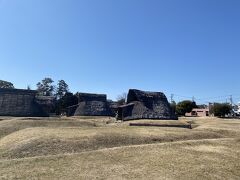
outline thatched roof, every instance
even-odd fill
[[[135,89],[130,89],[128,95],[127,100],[127,104],[119,107],[119,118],[124,120],[137,119],[177,119],[177,118],[173,112],[164,93],[158,92],[153,92],[143,91]]]
[[[112,114],[112,112],[109,107],[107,100],[107,96],[104,94],[97,94],[83,93],[79,93],[78,95],[79,101],[78,105],[73,115],[76,116],[111,116]]]
[[[44,110],[40,104],[36,101],[36,95],[37,91],[18,89],[0,89],[0,116],[48,116],[48,115]]]

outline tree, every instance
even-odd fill
[[[54,86],[52,83],[55,82],[50,78],[44,78],[42,81],[37,83],[37,90],[39,95],[46,96],[53,96],[55,87]]]
[[[191,112],[193,108],[197,108],[197,107],[196,103],[188,100],[184,100],[184,101],[178,103],[176,107],[176,111],[178,115],[183,116],[187,113]]]
[[[127,93],[123,93],[120,95],[118,95],[117,99],[117,103],[118,105],[122,105],[126,104],[127,98]]]
[[[230,104],[224,103],[214,103],[214,104],[210,111],[211,114],[215,114],[213,115],[219,117],[224,117],[225,115],[230,114],[230,113],[232,109]]]
[[[64,80],[59,80],[58,83],[57,87],[56,96],[58,99],[63,97],[65,94],[69,92],[69,88],[67,84]]]
[[[77,96],[72,94],[72,93],[67,92],[63,97],[57,100],[56,105],[56,114],[59,115],[63,113],[64,111],[65,113],[66,108],[70,106],[77,105],[78,103],[78,98]]]
[[[14,89],[14,85],[10,82],[2,80],[0,80],[0,88],[9,89]]]

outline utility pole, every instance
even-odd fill
[[[195,97],[193,95],[192,100],[192,102],[195,102]]]
[[[230,95],[230,99],[231,107],[231,113],[230,111],[232,117],[233,115],[234,117],[233,104],[233,99],[232,95]]]
[[[173,100],[174,94],[171,94],[171,102],[173,102]]]
[[[230,99],[231,107],[233,106],[233,99],[232,95],[230,95]]]

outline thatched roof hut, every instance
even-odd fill
[[[42,105],[37,102],[36,97],[37,91],[30,90],[16,89],[0,89],[0,116],[24,116],[22,117],[29,116],[48,116],[48,113],[43,109]]]
[[[163,93],[159,92],[153,92],[143,91],[135,89],[130,89],[128,95],[127,100],[127,104],[119,107],[118,110],[118,119],[124,120],[141,119],[164,119],[162,120],[171,119],[177,119],[170,106],[166,97]]]
[[[111,116],[112,114],[112,112],[109,107],[107,100],[107,96],[104,94],[98,94],[82,93],[78,93],[78,96],[79,102],[77,106],[73,115],[76,116]]]

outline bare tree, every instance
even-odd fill
[[[125,93],[121,93],[123,94],[117,96],[117,101],[118,105],[122,105],[126,104],[127,100],[127,93],[123,92]]]

